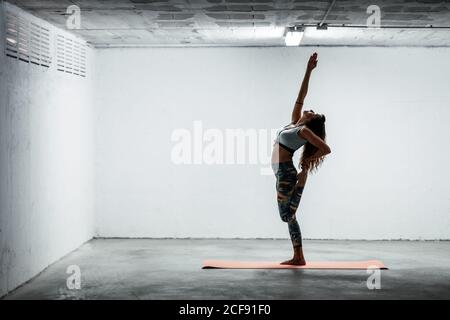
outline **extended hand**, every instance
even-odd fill
[[[307,172],[309,170],[310,166],[311,163],[309,159],[305,159],[301,164],[302,171],[306,171]]]
[[[307,69],[310,71],[311,71],[315,68],[316,68],[318,60],[317,61],[318,55],[319,54],[315,53],[309,58]]]

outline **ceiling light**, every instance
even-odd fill
[[[291,27],[286,30],[285,41],[286,46],[299,46],[303,37],[304,31],[304,29],[299,27]]]

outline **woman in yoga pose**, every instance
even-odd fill
[[[272,168],[276,177],[276,182],[277,198],[279,213],[282,220],[287,223],[294,251],[293,258],[280,264],[306,265],[303,254],[302,245],[302,238],[300,228],[296,218],[296,213],[307,178],[308,173],[319,167],[323,161],[325,156],[331,152],[330,148],[325,142],[326,135],[325,128],[325,116],[322,114],[317,114],[312,110],[306,110],[302,112],[304,100],[307,94],[310,76],[317,64],[317,53],[314,53],[309,59],[305,75],[293,110],[290,124],[289,124],[278,130],[272,154]],[[294,152],[302,146],[304,146],[299,166],[302,170],[298,174],[292,160]]]

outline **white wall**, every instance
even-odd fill
[[[50,69],[21,62],[5,56],[2,46],[0,53],[0,177],[0,296],[33,277],[49,265],[93,237],[93,143],[92,68],[88,65],[88,78],[84,79],[56,71],[54,63]],[[90,49],[88,59],[92,62],[92,53]]]
[[[287,237],[287,226],[279,220],[275,197],[275,181],[273,176],[260,174],[261,165],[176,165],[171,160],[172,149],[177,143],[170,140],[175,129],[185,128],[193,132],[193,121],[201,120],[205,130],[209,128],[273,129],[288,123],[308,55],[317,50],[319,54],[319,65],[312,78],[306,106],[327,115],[328,142],[333,151],[317,174],[310,176],[299,209],[299,216],[304,237],[342,239],[450,239],[449,163],[450,155],[448,148],[450,108],[450,49],[400,48],[191,48],[161,49],[105,49],[98,52],[98,71],[96,105],[96,236],[108,237]],[[269,154],[262,160],[269,161]]]

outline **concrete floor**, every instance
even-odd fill
[[[356,260],[381,259],[391,270],[381,271],[381,290],[367,290],[366,282],[369,275],[363,270],[235,270],[201,269],[202,259],[274,260],[280,261],[290,257],[289,240],[163,240],[141,239],[94,239],[48,268],[38,276],[8,295],[4,299],[450,299],[450,242],[376,241],[305,241],[305,257],[310,260]],[[66,285],[66,268],[71,265],[79,265],[82,274],[80,290],[69,290]]]

